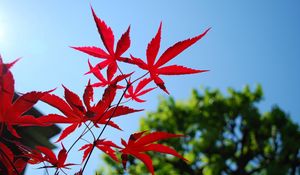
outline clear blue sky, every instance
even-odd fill
[[[230,1],[201,0],[181,1],[162,1],[158,0],[146,1],[131,0],[127,1],[114,0],[106,1],[42,1],[34,0],[20,1],[0,0],[0,52],[6,62],[19,57],[23,58],[13,69],[16,81],[16,89],[20,92],[25,92],[33,90],[46,90],[59,87],[55,94],[63,94],[60,87],[62,83],[77,93],[82,94],[84,85],[89,77],[84,77],[83,73],[88,69],[86,63],[88,56],[71,49],[67,46],[89,46],[93,45],[102,46],[98,36],[96,28],[92,18],[89,4],[91,3],[99,17],[103,19],[113,30],[117,39],[130,23],[131,25],[132,46],[129,52],[144,58],[146,45],[154,35],[160,22],[163,21],[162,50],[180,40],[197,35],[209,27],[213,27],[205,38],[190,48],[172,62],[195,68],[212,70],[204,74],[166,78],[167,86],[172,95],[177,99],[186,99],[192,88],[197,88],[201,86],[220,89],[225,92],[227,87],[241,89],[247,84],[254,88],[257,83],[262,84],[265,94],[265,99],[260,105],[262,111],[266,111],[273,105],[277,104],[290,114],[293,120],[300,123],[299,101],[300,97],[299,87],[300,63],[300,10],[299,12],[300,2],[291,0],[283,1],[275,0],[263,1],[259,0],[245,1],[234,0]],[[119,140],[119,134],[125,138],[129,133],[137,130],[139,117],[146,114],[143,112],[136,115],[124,117],[125,120],[117,120],[126,132],[113,132],[107,131],[106,136]],[[162,91],[156,91],[151,96],[147,96],[148,102],[143,107],[149,110],[155,110],[157,103],[157,95],[164,95]],[[99,152],[96,152],[86,173],[90,175],[99,164]],[[39,104],[40,109],[46,113],[54,112],[52,108]],[[80,156],[74,157],[75,163],[80,162]],[[29,168],[28,174],[36,172]]]

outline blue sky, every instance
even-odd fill
[[[268,111],[272,105],[277,104],[290,114],[293,120],[300,123],[299,99],[300,51],[300,19],[299,2],[290,0],[286,1],[273,0],[265,1],[255,0],[242,2],[238,0],[226,1],[207,0],[203,1],[196,0],[184,1],[164,1],[154,0],[145,2],[136,0],[124,1],[111,0],[107,1],[39,1],[35,0],[19,1],[1,0],[0,5],[0,52],[6,62],[22,56],[22,60],[12,69],[16,80],[16,89],[20,92],[25,92],[33,90],[46,90],[58,87],[55,93],[62,95],[61,83],[65,85],[77,93],[82,94],[84,86],[90,76],[83,76],[88,67],[86,61],[90,57],[69,48],[69,46],[102,46],[94,23],[91,15],[90,4],[92,4],[98,16],[111,26],[117,39],[131,24],[131,32],[132,46],[127,54],[132,53],[140,57],[144,57],[147,44],[154,35],[160,22],[163,21],[163,27],[161,51],[178,41],[197,35],[209,27],[213,28],[204,38],[171,62],[199,69],[209,69],[210,72],[197,75],[173,77],[163,77],[170,92],[177,99],[186,99],[192,88],[207,87],[220,89],[225,92],[228,86],[240,90],[248,83],[253,89],[257,83],[262,84],[266,99],[260,104],[262,111]],[[105,136],[119,141],[120,136],[127,137],[129,133],[137,130],[139,117],[145,115],[145,111],[117,121],[125,131],[120,133],[108,129]],[[149,101],[145,104],[135,106],[151,110],[155,109],[158,101],[157,96],[165,94],[158,90],[145,98]],[[100,165],[99,152],[95,152],[86,173],[91,174],[96,167]],[[52,108],[40,103],[38,108],[45,113],[54,112]],[[132,71],[132,67],[123,67],[126,72]],[[78,163],[81,155],[72,159]],[[38,171],[29,168],[28,174]]]

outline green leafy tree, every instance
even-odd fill
[[[241,92],[230,88],[228,90],[229,95],[225,96],[218,90],[212,90],[206,89],[202,94],[194,89],[190,98],[187,102],[176,101],[171,97],[167,99],[161,99],[160,103],[156,112],[149,113],[146,118],[142,118],[140,126],[142,130],[151,130],[164,131],[174,133],[181,133],[187,136],[180,141],[176,140],[168,140],[160,142],[171,145],[186,158],[191,162],[188,163],[170,156],[158,154],[153,155],[153,163],[156,174],[160,175],[169,174],[180,175],[184,174],[189,175],[214,175],[225,174],[238,175],[267,174],[273,175],[282,174],[300,174],[300,133],[299,126],[290,119],[289,115],[277,106],[274,106],[269,112],[261,113],[257,105],[262,100],[263,92],[259,85],[253,92],[247,85]],[[110,168],[106,167],[98,172],[108,174],[124,174],[123,170],[120,164],[116,164],[106,156],[104,156],[105,162],[110,165]],[[131,165],[128,170],[128,174],[147,174],[146,167],[139,161],[133,158],[129,160]]]

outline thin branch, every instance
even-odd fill
[[[135,82],[141,79],[150,73],[148,72],[146,73],[132,82],[130,85],[134,84]]]
[[[118,65],[117,64],[118,71],[122,74],[120,75],[124,76],[124,74]],[[129,84],[129,80],[128,82],[127,78],[125,78],[126,83]]]
[[[84,122],[84,124],[88,130],[92,135],[94,140],[94,142],[96,138],[90,127]]]
[[[111,119],[114,114],[115,114],[116,110],[120,104],[126,92],[130,86],[132,84],[127,84],[127,85],[120,98],[110,117],[109,117],[101,131],[97,138],[97,140],[99,140],[107,126]],[[87,164],[94,149],[96,144],[95,144],[96,142],[96,140],[93,144],[92,148],[88,156],[82,169],[82,173],[83,173]]]
[[[74,142],[68,150],[67,152],[68,154],[71,150],[82,137],[88,132],[87,128],[85,128],[81,134]],[[89,126],[91,122],[87,125],[88,126]]]

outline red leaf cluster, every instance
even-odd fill
[[[17,61],[17,60],[13,62],[8,64],[4,64],[0,55],[0,74],[1,72],[0,79],[0,119],[1,129],[5,125],[12,135],[19,138],[20,137],[13,126],[27,126],[40,125],[44,125],[31,115],[22,115],[26,112],[36,104],[38,100],[39,100],[46,94],[51,91],[43,92],[38,92],[34,91],[26,93],[20,96],[17,100],[13,101],[14,93],[15,93],[14,88],[14,79],[10,69]]]
[[[26,154],[24,154],[30,158],[28,162],[28,163],[33,164],[37,164],[43,162],[47,162],[51,164],[52,165],[40,167],[43,168],[59,168],[57,169],[64,168],[68,168],[68,166],[77,165],[73,163],[65,163],[67,156],[68,153],[63,144],[61,144],[62,148],[59,152],[57,157],[53,151],[46,147],[42,146],[37,146],[35,150],[32,150]]]
[[[174,156],[178,157],[186,161],[188,161],[173,149],[167,146],[161,144],[153,143],[160,140],[165,139],[180,137],[184,136],[182,135],[172,134],[164,132],[153,132],[146,135],[144,135],[145,131],[144,131],[136,133],[132,134],[131,134],[129,139],[128,142],[122,139],[122,143],[124,147],[120,152],[122,152],[122,156],[121,156],[124,169],[126,169],[126,164],[128,159],[128,155],[131,155],[139,159],[146,165],[148,170],[154,175],[154,171],[151,158],[146,154],[144,152],[152,151],[166,154],[170,154]]]
[[[29,148],[19,144],[15,144],[24,152],[19,156],[28,158],[27,162],[19,158],[0,140],[0,173],[2,165],[9,170],[9,175],[20,174],[27,163],[33,164],[48,163],[51,165],[45,165],[40,168],[56,168],[55,175],[72,165],[77,165],[73,163],[66,163],[68,153],[72,150],[73,146],[83,140],[89,143],[81,145],[79,151],[83,151],[82,164],[85,163],[77,174],[83,174],[85,168],[94,149],[97,148],[112,158],[115,162],[120,162],[115,153],[120,151],[122,163],[125,169],[129,155],[141,160],[146,166],[150,173],[154,175],[154,170],[150,156],[145,153],[151,151],[172,155],[186,161],[188,161],[172,148],[155,142],[165,139],[182,137],[182,135],[163,132],[155,132],[147,133],[144,131],[131,134],[128,141],[121,139],[121,143],[124,147],[119,146],[112,141],[101,138],[104,131],[108,125],[121,131],[121,129],[118,124],[114,122],[114,118],[141,111],[127,106],[126,103],[131,100],[140,103],[146,102],[141,97],[158,87],[169,94],[164,82],[161,78],[162,75],[173,75],[192,74],[204,72],[207,70],[199,70],[177,65],[164,65],[205,36],[209,29],[194,37],[176,43],[167,49],[158,57],[160,48],[162,28],[162,22],[160,25],[156,34],[149,43],[146,49],[146,62],[142,59],[129,54],[131,56],[123,56],[129,49],[131,45],[130,34],[130,25],[115,45],[115,37],[111,28],[101,19],[96,14],[92,8],[92,14],[101,40],[105,48],[104,49],[95,46],[71,47],[77,50],[101,60],[94,67],[88,59],[89,69],[86,74],[91,74],[99,81],[92,84],[89,79],[83,93],[82,98],[74,92],[63,85],[64,93],[64,98],[52,93],[52,91],[40,92],[33,91],[25,94],[20,94],[19,98],[13,101],[13,97],[15,93],[14,86],[14,79],[10,69],[18,60],[11,63],[5,64],[0,56],[0,116],[1,134],[4,127],[16,138],[21,138],[14,127],[35,126],[47,126],[60,123],[69,125],[62,132],[57,141],[60,142],[68,136],[78,130],[84,124],[84,129],[77,139],[68,150],[67,150],[61,142],[62,147],[57,156],[49,148],[42,146],[38,146],[34,149]],[[37,119],[33,116],[23,114],[35,105],[39,100],[57,109],[60,113],[54,113],[48,114]],[[123,73],[118,64],[126,64],[140,68],[145,73],[137,78],[133,79],[135,72],[127,73]],[[101,87],[104,91],[102,97],[98,99],[94,94],[94,89]],[[93,136],[92,141],[85,136],[89,133]],[[102,74],[106,70],[106,75]]]

